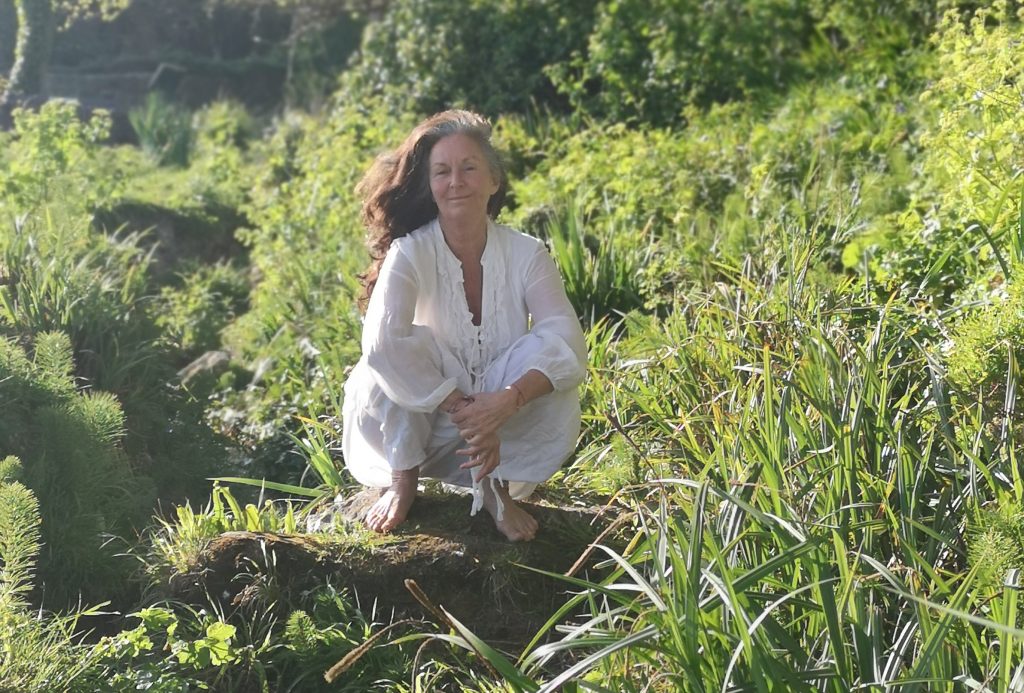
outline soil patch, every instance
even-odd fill
[[[430,599],[493,644],[512,648],[523,645],[565,600],[571,584],[529,568],[562,575],[574,566],[612,518],[596,509],[555,507],[538,502],[522,505],[540,521],[541,529],[531,543],[510,543],[499,534],[485,513],[469,517],[470,498],[457,495],[420,495],[405,523],[394,533],[382,538],[362,530],[358,519],[381,492],[364,491],[345,501],[342,512],[353,531],[348,534],[287,535],[247,532],[226,532],[208,545],[192,570],[171,580],[172,597],[199,605],[208,594],[240,608],[257,604],[271,586],[276,596],[295,595],[325,582],[348,587],[366,610],[375,601],[378,615],[431,618],[404,585],[412,578]],[[592,560],[583,560],[578,575],[587,575]]]

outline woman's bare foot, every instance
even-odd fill
[[[505,484],[501,483],[494,484],[498,489],[497,493],[503,504],[502,520],[497,520],[497,504],[494,492],[489,478],[485,478],[482,483],[483,491],[483,502],[484,506],[494,519],[497,528],[509,541],[528,541],[534,538],[539,528],[539,524],[535,519],[512,500]]]
[[[392,470],[392,484],[388,489],[369,510],[366,515],[365,520],[367,527],[376,532],[387,533],[402,523],[406,518],[416,496],[419,474],[418,467],[408,470]]]

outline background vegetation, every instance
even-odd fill
[[[364,17],[361,47],[344,69],[310,62],[304,107],[255,114],[231,100],[197,109],[154,95],[130,114],[139,146],[108,144],[112,118],[57,102],[13,113],[11,129],[0,134],[0,634],[0,690],[594,690],[1024,690],[1024,627],[1018,603],[1024,557],[1024,484],[1019,457],[1024,247],[1024,143],[1020,127],[1024,14],[1017,2],[879,2],[543,0],[517,2],[397,0]],[[337,452],[341,384],[358,355],[357,274],[366,263],[354,186],[376,153],[395,144],[422,115],[456,104],[489,113],[514,176],[506,222],[547,240],[587,333],[591,355],[579,449],[550,486],[549,497],[608,504],[621,519],[626,549],[597,548],[609,568],[602,582],[566,579],[567,603],[523,651],[499,653],[459,624],[357,647],[388,621],[333,585],[285,600],[269,565],[256,606],[169,602],[165,588],[212,538],[235,528],[299,533],[326,499],[350,487]],[[210,476],[267,479],[290,503],[208,485]],[[351,667],[327,685],[322,675],[348,651]],[[316,39],[315,3],[295,3]],[[424,640],[445,653],[426,662],[415,654]]]

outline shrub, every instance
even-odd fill
[[[23,480],[38,499],[44,549],[40,558],[40,572],[48,598],[69,604],[81,589],[91,600],[107,595],[123,583],[130,565],[117,555],[118,549],[108,542],[111,535],[127,536],[132,522],[141,519],[153,502],[153,489],[148,480],[135,474],[120,444],[124,431],[124,414],[114,396],[104,392],[79,393],[75,387],[70,339],[62,333],[42,333],[34,340],[32,356],[10,339],[0,339],[0,395],[7,404],[0,416],[0,440],[6,441],[6,452],[17,455],[24,463]]]
[[[979,9],[966,24],[953,12],[946,15],[935,38],[937,48],[936,79],[922,95],[922,99],[937,115],[936,121],[922,134],[921,141],[927,152],[924,169],[933,185],[944,192],[939,203],[945,216],[963,224],[978,223],[993,236],[1003,238],[1004,250],[1018,226],[1024,158],[1024,140],[1019,127],[1020,108],[1017,102],[1024,87],[1024,66],[1015,56],[1024,40],[1024,8],[1014,17],[1006,2],[996,2],[992,8]],[[1024,249],[1018,241],[1015,247],[1016,261],[1024,260]]]
[[[35,494],[18,479],[23,473],[20,460],[12,455],[0,461],[0,601],[0,690],[23,693],[45,693],[56,689],[74,691],[94,690],[99,682],[89,676],[90,669],[95,660],[86,649],[78,644],[75,631],[79,617],[91,613],[86,611],[64,616],[52,616],[33,609],[29,597],[34,587],[35,569],[41,547],[40,510]]]
[[[1024,570],[1024,512],[1009,499],[981,510],[969,527],[968,538],[968,554],[969,564],[977,570],[979,583],[986,588],[1001,591],[1009,570]]]
[[[123,175],[118,169],[107,167],[98,145],[108,137],[111,123],[109,114],[99,110],[86,121],[80,120],[74,103],[54,100],[43,105],[37,113],[21,109],[13,111],[14,131],[9,143],[0,149],[0,210],[11,216],[27,212],[37,212],[52,201],[72,212],[92,212],[116,198],[123,185]]]
[[[1003,421],[1008,379],[1019,379],[1020,365],[1024,363],[1024,282],[1015,281],[1000,288],[984,308],[971,311],[954,327],[950,340],[946,345],[945,361],[949,379],[966,403],[983,402],[988,419],[997,422]]]
[[[743,135],[750,126],[750,114],[738,105],[718,108],[696,120],[685,130],[647,128],[630,129],[621,124],[593,126],[572,134],[559,130],[532,146],[528,134],[503,122],[499,132],[501,144],[515,151],[527,148],[544,150],[545,156],[521,178],[511,180],[515,209],[505,217],[509,222],[539,235],[545,218],[563,208],[569,200],[579,207],[585,226],[602,219],[622,230],[637,231],[648,227],[656,237],[684,243],[689,241],[679,232],[699,209],[715,215],[722,210],[728,196],[741,187],[749,161]]]
[[[391,3],[382,21],[368,26],[358,61],[342,78],[343,91],[354,101],[369,95],[382,96],[392,112],[429,114],[459,104],[491,115],[526,110],[533,102],[549,103],[555,93],[543,70],[548,65],[568,58],[574,49],[582,47],[593,11],[593,0],[471,0],[457,4],[440,0],[401,0]]]
[[[950,0],[906,0],[897,4],[881,0],[811,0],[808,9],[814,18],[818,29],[834,47],[833,56],[843,57],[850,52],[874,60],[881,60],[889,69],[898,69],[899,57],[907,50],[926,42],[946,10],[973,3]]]
[[[695,0],[618,0],[601,2],[585,49],[548,69],[555,84],[579,111],[610,121],[638,121],[660,125],[681,123],[686,105],[703,106],[738,99],[756,90],[777,89],[800,73],[799,57],[811,34],[811,24],[800,3],[789,0],[732,0],[710,3]]]
[[[213,419],[253,450],[259,442],[261,454],[280,466],[276,456],[291,447],[283,432],[294,426],[296,414],[317,416],[330,398],[328,392],[340,392],[344,370],[358,358],[361,326],[356,301],[360,289],[357,278],[368,262],[355,186],[380,148],[396,144],[412,124],[394,120],[374,104],[340,104],[326,117],[284,121],[261,156],[268,162],[252,193],[252,202],[245,210],[253,226],[239,235],[250,248],[254,273],[258,278],[250,297],[250,310],[225,328],[224,343],[255,375],[246,388],[222,392],[211,412]],[[267,444],[276,438],[278,446]]]
[[[183,107],[172,102],[160,92],[151,92],[147,96],[143,104],[129,112],[129,119],[143,149],[159,166],[186,166],[189,160],[192,146],[191,114]]]
[[[249,154],[250,145],[259,133],[256,121],[240,103],[229,101],[217,101],[196,112],[192,118],[193,142],[190,172],[190,188],[193,196],[212,197],[216,202],[238,209],[245,203],[252,178],[255,174]]]
[[[935,59],[928,72],[934,79],[921,94],[920,155],[906,207],[893,214],[872,238],[877,254],[874,263],[880,281],[917,288],[941,304],[951,300],[958,292],[984,290],[984,284],[1006,274],[1013,263],[1024,260],[1024,239],[1020,222],[1024,144],[1019,127],[1019,95],[1024,87],[1024,69],[1016,58],[1024,33],[1024,27],[1003,1],[977,11],[965,22],[955,12],[946,13],[934,37]]]
[[[193,265],[182,269],[178,276],[179,280],[175,285],[162,287],[156,312],[156,323],[173,343],[183,359],[194,357],[221,346],[221,331],[247,309],[249,287],[247,277],[239,270],[224,262],[211,265]]]

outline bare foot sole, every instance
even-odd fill
[[[406,518],[416,496],[418,481],[418,469],[393,471],[392,476],[392,484],[388,489],[367,512],[365,522],[368,528],[376,532],[385,533],[389,532],[401,524]]]
[[[484,491],[484,506],[494,519],[497,529],[510,541],[528,541],[534,538],[539,528],[539,522],[512,500],[506,487],[502,484],[498,484],[498,493],[503,505],[502,520],[497,520],[497,503],[490,484],[486,479],[483,485]]]

